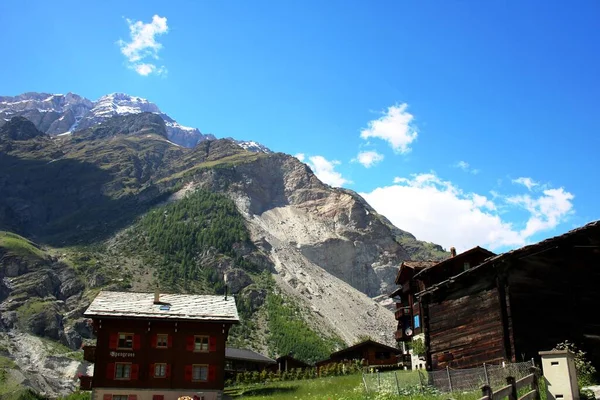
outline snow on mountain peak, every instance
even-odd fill
[[[38,129],[50,135],[59,135],[74,132],[85,129],[98,124],[115,115],[123,115],[147,112],[158,114],[164,121],[166,126],[168,139],[175,144],[187,147],[195,147],[200,141],[217,139],[211,134],[202,134],[198,129],[181,125],[169,116],[161,112],[157,105],[143,98],[117,92],[100,97],[97,101],[93,102],[74,93],[58,94],[29,92],[16,96],[0,96],[0,125],[16,116],[23,116],[33,122]],[[267,148],[255,142],[235,141],[242,147],[248,150],[258,152],[271,152]]]

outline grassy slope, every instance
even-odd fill
[[[0,249],[5,251],[9,255],[17,256],[25,259],[29,261],[36,261],[45,258],[46,256],[45,252],[43,251],[32,242],[16,234],[10,232],[0,231]]]
[[[365,374],[365,380],[361,374],[356,374],[341,376],[294,381],[276,382],[257,385],[227,388],[226,392],[235,399],[271,400],[269,399],[288,400],[296,399],[309,400],[388,400],[409,398],[413,400],[444,400],[450,397],[457,400],[475,400],[481,397],[480,392],[464,393],[442,394],[430,389],[426,390],[425,394],[420,393],[419,377],[416,371],[397,371],[398,381],[401,395],[398,395],[398,390],[393,372],[382,373],[380,377],[375,374]],[[369,388],[369,392],[365,391],[364,381]]]

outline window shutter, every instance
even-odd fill
[[[135,350],[139,350],[141,346],[141,337],[139,334],[135,334],[133,338],[133,349]]]
[[[169,334],[167,337],[168,338],[167,343],[167,347],[170,348],[172,347],[172,335]]]
[[[103,396],[103,400],[112,400],[112,394],[104,394]]]
[[[186,342],[187,343],[186,348],[189,351],[193,351],[194,349],[194,336],[188,336]]]
[[[192,365],[186,365],[185,368],[184,380],[187,381],[192,381]]]
[[[111,333],[109,337],[109,348],[112,349],[117,349],[118,345],[118,334],[116,333]]]
[[[211,352],[215,352],[217,349],[217,341],[215,336],[210,336],[209,339],[209,351]]]
[[[155,364],[150,364],[149,373],[149,377],[155,377]]]
[[[139,365],[137,364],[132,364],[131,367],[131,380],[137,380],[139,375]]]
[[[131,394],[133,395],[128,395],[128,400],[137,400],[137,395]]]
[[[115,376],[115,364],[113,363],[108,363],[107,365],[106,374],[106,378],[110,380],[113,380]],[[112,400],[112,397],[111,398]]]
[[[166,370],[165,372],[166,378],[170,378],[171,370],[171,365],[169,364],[166,365]]]
[[[209,365],[208,370],[208,381],[211,382],[216,380],[216,365]]]
[[[157,334],[153,334],[155,335],[152,335],[151,343],[151,347],[154,348],[158,347],[157,346]]]
[[[164,395],[153,395],[152,400],[164,400]]]

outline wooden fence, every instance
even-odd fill
[[[539,374],[539,369],[535,367],[530,367],[530,374],[518,380],[513,377],[506,377],[507,385],[496,391],[493,391],[489,385],[482,386],[482,391],[483,397],[479,400],[499,400],[508,397],[509,400],[540,400],[540,395],[538,379]],[[522,396],[518,398],[518,392],[521,388],[531,387],[531,390]]]

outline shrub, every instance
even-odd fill
[[[571,351],[574,355],[574,361],[577,372],[578,380],[578,384],[580,388],[585,386],[589,386],[594,384],[595,378],[594,378],[596,371],[595,367],[586,358],[586,352],[579,350],[575,344],[568,341],[564,341],[556,345],[555,350],[567,350]]]

